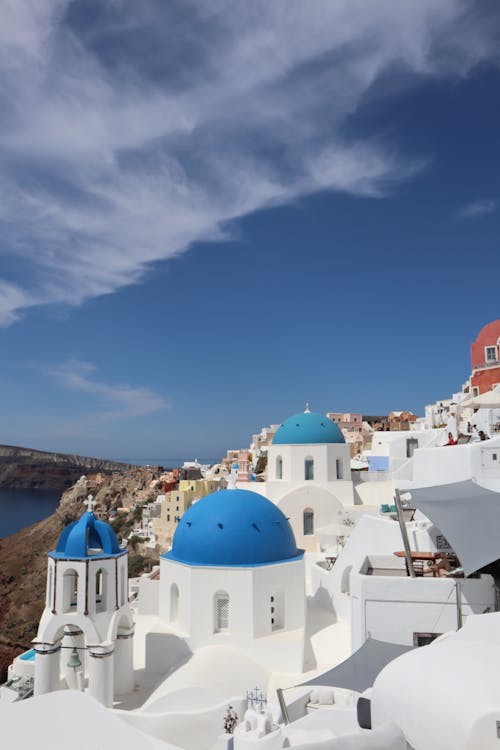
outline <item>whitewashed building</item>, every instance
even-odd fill
[[[129,692],[133,686],[133,639],[134,625],[132,611],[128,602],[128,553],[120,547],[115,533],[109,524],[99,520],[90,511],[65,528],[60,537],[56,549],[49,553],[45,606],[34,643],[35,657],[34,686],[35,696],[64,688],[83,689],[88,680],[88,692],[104,705],[111,706],[114,695]]]
[[[222,645],[240,649],[257,661],[284,671],[302,671],[304,658],[305,582],[303,551],[298,549],[291,526],[279,508],[258,493],[238,489],[220,491],[207,496],[196,503],[182,517],[175,532],[172,549],[160,558],[159,611],[160,623],[185,640],[192,652],[209,645]],[[150,639],[150,649],[161,648],[161,638]],[[146,659],[151,662],[155,655],[149,654]]]

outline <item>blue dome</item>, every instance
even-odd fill
[[[300,559],[304,553],[297,549],[293,531],[287,519],[279,508],[263,496],[251,491],[235,489],[215,492],[196,502],[181,518],[174,535],[172,549],[162,557],[175,561],[197,566],[255,566]]]
[[[344,443],[345,439],[338,425],[322,414],[307,411],[290,417],[282,424],[275,434],[272,442],[274,445],[285,444],[307,444]]]
[[[116,534],[109,524],[95,518],[93,512],[87,512],[79,519],[68,525],[60,535],[55,552],[50,553],[51,557],[78,559],[83,558],[124,554],[126,550],[120,548]]]

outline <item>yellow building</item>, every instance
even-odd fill
[[[188,479],[184,480],[179,480],[179,491],[190,492],[195,492],[195,499],[199,499],[217,490],[218,488],[218,483],[216,480],[202,479],[191,480]]]
[[[180,480],[178,489],[170,491],[165,494],[161,504],[159,517],[152,518],[152,531],[156,536],[158,545],[163,552],[171,547],[173,537],[179,520],[193,502],[217,490],[218,484],[215,480],[196,479],[198,480]]]

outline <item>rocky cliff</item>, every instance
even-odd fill
[[[13,446],[0,445],[0,487],[24,489],[52,489],[61,490],[70,486],[83,474],[99,472],[110,473],[130,468],[130,465],[101,459],[66,454],[54,453]]]
[[[25,528],[13,535],[0,540],[0,682],[5,676],[5,670],[15,655],[30,647],[31,640],[35,637],[39,620],[44,606],[47,563],[47,552],[55,548],[60,533],[67,524],[77,519],[86,509],[82,502],[89,494],[93,494],[96,501],[95,514],[106,517],[108,511],[121,506],[128,507],[132,503],[135,493],[149,488],[152,480],[160,473],[153,468],[140,467],[127,470],[118,475],[107,476],[99,475],[81,480],[64,492],[56,512],[45,520]]]

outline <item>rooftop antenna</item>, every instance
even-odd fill
[[[92,512],[93,514],[94,507],[96,503],[94,499],[93,495],[90,494],[87,499],[83,501],[84,505],[86,505],[88,509],[88,512]]]
[[[306,407],[304,413],[311,413],[310,410],[310,406],[309,402],[306,402]]]

